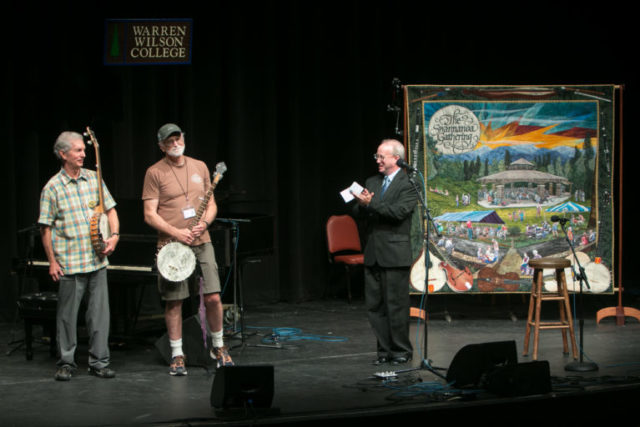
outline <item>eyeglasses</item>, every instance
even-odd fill
[[[162,142],[163,145],[168,146],[173,146],[176,142],[180,143],[179,142],[182,138],[184,134],[179,134],[181,135],[174,135],[169,137],[163,141]]]
[[[373,159],[377,161],[378,160],[385,161],[383,160],[387,157],[395,157],[395,155],[388,156],[380,155],[376,153],[373,154]]]

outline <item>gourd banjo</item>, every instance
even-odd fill
[[[158,251],[156,259],[158,271],[165,280],[172,282],[180,282],[190,277],[195,269],[196,263],[196,258],[194,253],[190,246],[177,241],[170,241],[162,246]],[[216,165],[216,170],[213,176],[212,183],[200,205],[195,216],[189,224],[188,229],[190,230],[200,222],[201,218],[204,213],[215,188],[222,177],[227,168],[224,162],[221,162]]]
[[[90,223],[90,235],[93,249],[101,259],[105,256],[103,252],[106,246],[105,240],[111,237],[111,231],[107,215],[105,214],[102,172],[99,150],[99,145],[94,133],[88,126],[85,136],[89,138],[88,143],[94,146],[96,159],[96,169],[98,185],[98,204],[94,207],[94,213],[91,218]]]

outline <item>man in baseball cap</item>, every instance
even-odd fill
[[[148,168],[145,176],[142,195],[145,222],[158,231],[158,248],[172,241],[178,241],[191,248],[199,262],[202,278],[199,282],[205,308],[211,346],[210,356],[217,362],[217,367],[234,365],[223,340],[223,309],[220,296],[221,289],[215,255],[208,229],[217,214],[217,205],[212,195],[200,215],[196,214],[199,201],[203,200],[211,185],[209,170],[203,161],[184,155],[185,143],[184,134],[176,124],[168,123],[160,127],[157,133],[159,149],[164,153],[164,157]],[[171,352],[169,373],[173,376],[182,376],[187,375],[185,360],[182,345],[182,303],[190,294],[188,279],[181,282],[172,282],[158,274],[158,287],[160,295],[165,302],[165,319]],[[192,225],[195,220],[199,221]]]

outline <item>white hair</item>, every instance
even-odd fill
[[[404,145],[399,141],[395,139],[383,139],[380,145],[387,145],[391,146],[393,156],[398,156],[402,159],[404,160],[405,158],[405,152]]]
[[[60,156],[60,152],[66,153],[70,150],[72,146],[71,142],[79,139],[83,141],[83,136],[77,132],[69,131],[65,131],[60,134],[54,144],[53,149],[54,153],[58,159],[62,160],[62,157]]]

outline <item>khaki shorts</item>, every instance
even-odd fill
[[[221,291],[219,275],[213,247],[211,243],[208,242],[201,245],[192,247],[197,259],[199,267],[191,277],[181,282],[171,282],[158,275],[158,288],[161,298],[169,301],[178,300],[182,300],[190,296],[190,285],[193,285],[191,290],[197,294],[199,292],[198,283],[199,270],[201,270],[203,279],[203,294],[218,293]]]

